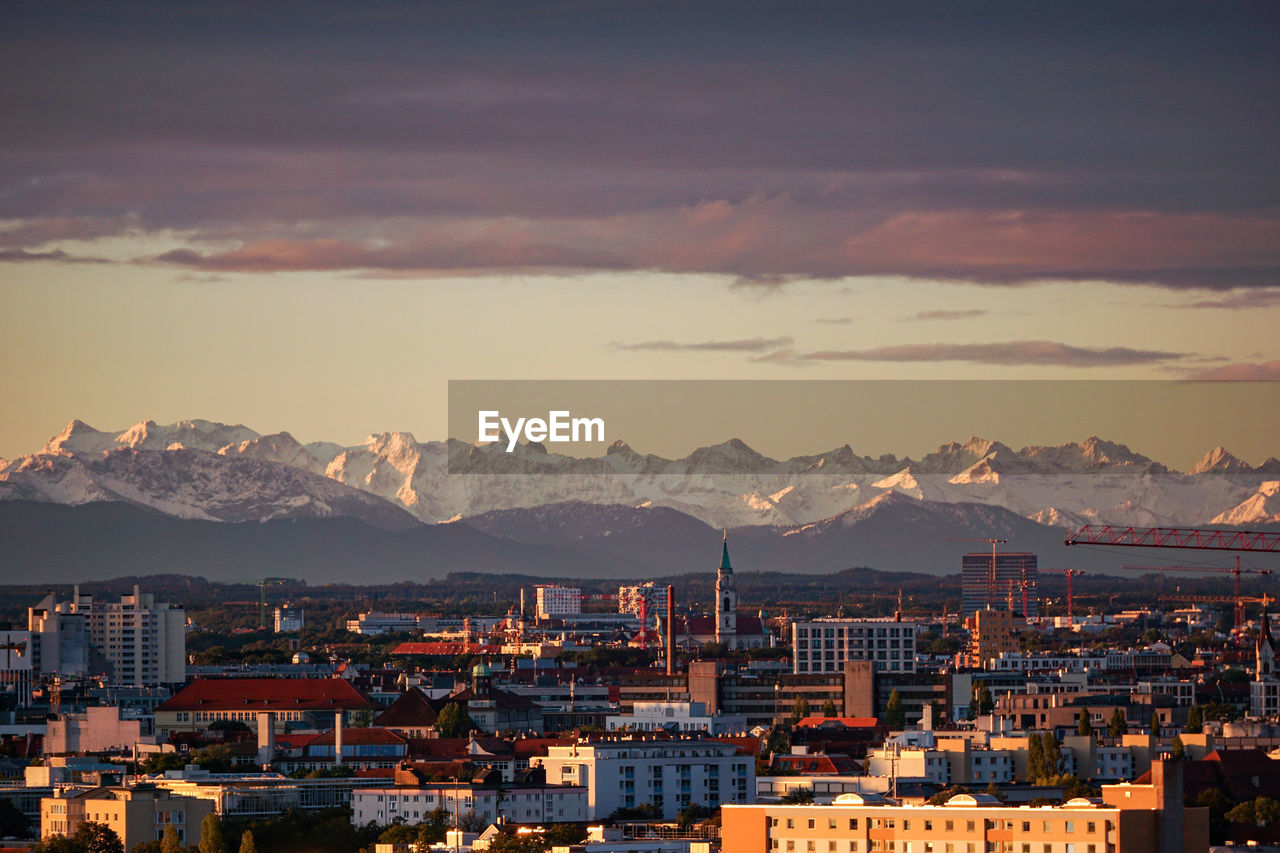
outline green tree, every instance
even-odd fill
[[[25,838],[30,837],[31,833],[28,819],[13,803],[11,799],[0,799],[0,837]]]
[[[1109,723],[1108,733],[1111,737],[1116,738],[1122,737],[1127,731],[1127,721],[1123,710],[1117,707],[1114,711]]]
[[[783,804],[808,804],[814,802],[814,796],[812,787],[796,787],[788,790],[787,793],[779,800]]]
[[[1062,773],[1061,743],[1053,732],[1046,732],[1041,735],[1044,777],[1055,777]]]
[[[1150,721],[1149,728],[1150,732],[1153,737],[1157,737],[1160,735],[1161,727],[1159,714],[1157,710],[1153,708]]]
[[[253,834],[251,830],[246,830],[241,836],[238,853],[258,853]]]
[[[1037,734],[1033,733],[1028,737],[1028,752],[1026,776],[1026,782],[1035,783],[1037,779],[1045,776],[1045,769],[1043,749],[1043,743]]]
[[[117,834],[109,826],[99,823],[86,821],[79,824],[75,833],[71,836],[71,840],[79,845],[85,853],[124,853],[123,843]]]
[[[1183,760],[1185,757],[1185,747],[1181,738],[1179,735],[1175,735],[1172,741],[1172,758],[1175,760]]]
[[[1203,711],[1200,705],[1192,705],[1188,712],[1185,730],[1187,733],[1196,734],[1203,732]]]
[[[794,704],[790,720],[793,726],[797,724],[803,719],[810,716],[810,706],[806,697],[801,695]]]
[[[899,729],[905,727],[906,717],[902,699],[898,690],[895,687],[891,692],[885,708],[885,721],[890,728]]]
[[[177,833],[176,828],[171,824],[165,827],[160,844],[160,853],[181,853],[182,849],[182,845]]]
[[[228,848],[223,836],[221,821],[217,814],[211,812],[203,820],[201,824],[201,834],[198,847],[199,853],[229,853]]]
[[[1094,732],[1089,714],[1088,709],[1081,708],[1079,715],[1077,729],[1077,733],[1082,736],[1092,736]]]
[[[465,703],[459,702],[450,702],[439,712],[435,726],[442,738],[457,738],[464,737],[476,727],[466,711]]]
[[[953,785],[937,793],[927,800],[927,805],[945,805],[948,800],[959,794],[966,794],[970,792],[967,787],[959,785]]]
[[[837,716],[837,709],[833,699],[827,698],[824,702],[821,709],[821,713],[824,718],[833,718]]]

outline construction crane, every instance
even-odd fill
[[[267,603],[266,598],[266,591],[268,586],[280,586],[289,583],[289,579],[274,577],[269,578],[233,579],[214,581],[219,584],[232,586],[255,585],[259,588],[259,618],[258,629],[265,629],[267,625],[266,618]]]
[[[1274,533],[1211,529],[1148,527],[1126,527],[1107,525],[1086,525],[1068,534],[1065,545],[1097,545],[1182,548],[1190,549],[1280,552],[1280,533]]]
[[[1075,576],[1087,574],[1084,570],[1074,569],[1044,569],[1040,573],[1060,575],[1065,575],[1067,579],[1067,605],[1068,625],[1073,624],[1073,601],[1074,597],[1073,588],[1073,580]]]
[[[982,538],[949,537],[949,541],[979,542],[985,542],[991,545],[991,563],[988,576],[986,601],[989,607],[994,607],[997,599],[997,545],[1008,543],[1008,538],[996,538],[992,537]]]
[[[1232,574],[1234,578],[1234,597],[1237,602],[1234,609],[1234,622],[1233,635],[1238,642],[1243,633],[1244,620],[1244,609],[1240,586],[1240,574],[1269,575],[1273,573],[1271,569],[1241,569],[1240,558],[1236,555],[1234,567],[1175,565],[1148,565],[1126,564],[1119,568],[1125,570],[1155,572],[1166,572],[1175,571],[1180,572]]]

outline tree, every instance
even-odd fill
[[[1150,732],[1153,737],[1158,737],[1160,733],[1161,727],[1159,714],[1157,710],[1153,708],[1149,728]]]
[[[200,853],[229,853],[223,835],[221,821],[217,814],[211,812],[203,820],[201,824],[201,835],[198,847]]]
[[[1185,730],[1187,733],[1196,734],[1203,732],[1203,711],[1200,705],[1192,705],[1188,712],[1187,720]]]
[[[450,702],[439,712],[435,726],[442,738],[456,738],[463,737],[477,727],[466,712],[465,703],[457,702]]]
[[[985,682],[981,682],[973,686],[972,702],[970,706],[974,714],[969,718],[974,720],[978,716],[991,713],[994,708],[994,703],[989,686]]]
[[[822,706],[821,713],[824,718],[833,718],[837,716],[837,711],[836,706],[833,700],[827,697]]]
[[[1116,738],[1122,737],[1127,732],[1127,721],[1123,710],[1116,707],[1110,720],[1108,732],[1111,737]]]
[[[787,792],[779,801],[783,804],[806,804],[814,802],[813,788],[809,787],[796,787],[788,790]]]
[[[1044,767],[1043,744],[1038,735],[1032,733],[1028,739],[1028,754],[1026,776],[1026,782],[1033,783],[1044,775]]]
[[[26,838],[30,836],[30,827],[28,819],[13,803],[11,799],[0,799],[0,837]]]
[[[810,716],[810,706],[806,697],[802,695],[796,701],[794,705],[790,720],[793,726],[799,723],[800,720]]]
[[[117,834],[108,825],[87,821],[79,824],[75,833],[71,836],[71,840],[79,845],[85,853],[124,853],[123,843]]]
[[[251,830],[246,830],[241,837],[238,853],[258,853],[253,834]]]
[[[182,845],[177,833],[176,829],[171,823],[164,830],[160,845],[160,853],[181,853],[182,849]]]
[[[1079,714],[1077,733],[1082,736],[1092,736],[1094,732],[1090,718],[1089,713],[1087,709],[1082,708]]]
[[[886,722],[890,728],[899,729],[905,727],[906,718],[902,698],[896,687],[891,692],[890,696],[886,704],[885,713],[885,718]]]
[[[1172,758],[1175,760],[1183,760],[1185,757],[1185,747],[1181,738],[1179,735],[1175,735],[1172,742]]]
[[[1052,777],[1060,775],[1062,770],[1061,743],[1053,732],[1046,732],[1041,735],[1042,742],[1043,762],[1045,772],[1044,777]]]

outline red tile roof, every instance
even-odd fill
[[[838,717],[808,716],[801,719],[795,726],[801,728],[828,725],[839,725],[850,728],[874,728],[879,724],[876,717]]]
[[[192,682],[168,700],[157,707],[157,711],[278,711],[357,710],[374,708],[374,703],[342,678],[314,679],[238,678],[219,679],[203,678]]]
[[[408,642],[399,644],[392,652],[393,655],[441,655],[454,656],[462,654],[479,654],[496,655],[501,653],[501,646],[496,645],[473,643],[468,644],[451,642]]]
[[[348,728],[344,727],[342,731],[344,746],[370,744],[407,744],[408,740],[402,736],[386,728]],[[333,730],[316,734],[309,743],[310,745],[333,744],[335,739]]]

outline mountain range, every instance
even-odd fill
[[[859,456],[847,445],[816,455],[771,460],[735,438],[670,460],[615,442],[601,457],[560,456],[535,443],[512,452],[455,441],[419,443],[409,432],[380,433],[353,447],[323,441],[304,445],[285,432],[264,436],[245,426],[194,420],[163,425],[146,420],[124,431],[100,431],[76,420],[34,453],[0,463],[0,558],[13,567],[43,560],[72,576],[87,558],[132,573],[196,564],[224,577],[237,561],[270,562],[263,572],[316,579],[345,577],[360,563],[384,581],[469,569],[578,576],[667,574],[704,568],[706,542],[725,527],[759,570],[829,571],[856,566],[952,574],[964,549],[951,539],[1011,538],[1009,547],[1041,553],[1041,565],[1058,565],[1063,528],[1088,523],[1176,526],[1266,526],[1280,522],[1280,462],[1273,458],[1254,468],[1219,446],[1184,473],[1096,436],[1057,447],[1012,447],[980,437],[943,445],[920,459]],[[121,522],[115,536],[101,520],[110,517]],[[96,544],[77,554],[77,541]]]

